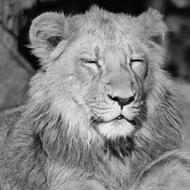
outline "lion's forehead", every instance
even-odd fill
[[[103,26],[98,26],[97,24],[93,23],[90,25],[86,24],[88,26],[85,26],[85,24],[83,26],[79,26],[78,34],[77,34],[79,37],[84,35],[86,36],[93,37],[100,41],[103,41],[107,43],[118,44],[124,44],[124,42],[133,43],[133,41],[139,41],[139,43],[141,39],[134,32],[128,31],[122,26],[120,26],[120,24],[116,22],[117,23],[110,24],[106,24]]]
[[[119,37],[125,35],[130,35],[136,37],[142,29],[141,25],[137,22],[136,22],[134,17],[129,16],[121,14],[115,14],[108,12],[104,10],[98,9],[94,8],[96,9],[92,9],[88,12],[87,12],[83,15],[78,16],[75,20],[75,25],[77,25],[80,30],[85,31],[94,35],[97,35],[104,36],[104,38],[111,40],[115,40]]]
[[[141,25],[133,20],[136,18],[120,14],[113,14],[109,12],[102,10],[98,9],[98,10],[94,9],[84,14],[73,18],[75,27],[76,25],[75,37],[71,38],[71,42],[74,42],[74,47],[77,48],[78,53],[97,53],[95,52],[91,52],[92,50],[95,51],[98,47],[99,51],[104,57],[107,51],[113,50],[112,51],[116,57],[122,57],[124,53],[126,57],[136,53],[142,53],[144,48],[146,48],[144,43],[142,39],[142,32],[139,36],[139,32],[141,29]],[[73,51],[73,46],[70,50]]]
[[[98,35],[87,34],[83,34],[79,36],[78,37],[75,42],[74,40],[74,45],[79,56],[84,56],[99,57],[107,59],[114,61],[116,59],[126,59],[127,57],[134,56],[146,56],[147,52],[147,47],[139,40],[129,35],[124,35],[122,34],[115,39],[107,39],[103,37],[98,36]]]

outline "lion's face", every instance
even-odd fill
[[[143,103],[144,90],[148,74],[148,64],[146,52],[146,48],[144,49],[140,47],[142,45],[137,40],[133,39],[133,44],[125,35],[121,41],[115,42],[115,40],[108,41],[107,39],[102,40],[97,37],[91,36],[85,36],[85,38],[78,39],[77,44],[81,44],[79,48],[77,46],[75,55],[72,62],[74,63],[72,73],[72,85],[70,80],[66,81],[64,90],[73,95],[77,105],[86,112],[86,109],[88,109],[89,118],[95,128],[103,135],[107,137],[115,137],[119,135],[125,136],[130,134],[135,130],[134,121],[140,114]],[[58,62],[63,59],[61,56]],[[127,43],[122,43],[123,40]],[[63,65],[63,71],[65,66]]]
[[[41,60],[44,65],[45,73],[40,73],[40,78],[43,77],[44,83],[41,82],[41,92],[36,93],[35,97],[45,96],[51,100],[54,108],[60,111],[68,122],[71,122],[76,125],[82,120],[89,127],[84,130],[93,130],[102,136],[109,138],[116,138],[119,136],[128,136],[134,133],[140,126],[143,121],[146,117],[146,110],[148,94],[153,84],[149,82],[152,80],[153,67],[158,68],[158,63],[155,67],[151,58],[155,51],[154,46],[159,50],[163,33],[158,31],[154,33],[146,34],[149,28],[143,27],[140,20],[145,20],[146,14],[136,18],[120,15],[115,15],[98,9],[94,9],[82,16],[73,17],[66,20],[63,15],[59,15],[54,13],[47,13],[41,16],[34,21],[30,34],[31,41],[34,48],[34,52]],[[125,21],[127,25],[123,25]],[[134,24],[129,25],[130,22]]]

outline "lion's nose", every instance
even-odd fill
[[[121,97],[117,96],[112,97],[111,95],[108,95],[109,98],[114,101],[119,102],[117,103],[121,106],[121,110],[125,105],[128,105],[134,101],[135,99],[135,94],[125,97]]]

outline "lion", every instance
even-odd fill
[[[171,78],[164,69],[165,40],[167,28],[160,13],[152,8],[138,16],[132,16],[121,13],[116,14],[94,6],[83,14],[66,16],[62,13],[49,12],[43,13],[33,20],[29,33],[32,51],[34,55],[38,57],[42,67],[31,80],[27,102],[20,107],[5,111],[0,116],[1,125],[0,166],[0,189],[7,190],[110,190],[190,190],[190,165],[188,155],[184,154],[181,147],[182,143],[182,128],[183,118],[181,112],[182,103]]]

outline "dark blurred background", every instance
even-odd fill
[[[184,111],[186,126],[189,126],[189,130],[185,133],[186,137],[190,135],[190,0],[0,0],[0,110],[20,104],[24,102],[26,98],[26,92],[28,88],[28,82],[32,76],[40,67],[37,59],[30,54],[30,49],[26,46],[29,44],[28,37],[29,28],[32,20],[42,12],[51,11],[56,11],[60,12],[62,11],[66,14],[84,13],[93,4],[99,5],[101,7],[116,13],[120,12],[129,13],[133,15],[138,15],[149,8],[150,6],[158,10],[164,15],[164,19],[169,28],[167,48],[166,59],[166,65],[165,69],[170,72],[176,82],[184,100]],[[187,139],[187,146],[190,146],[190,140]]]

